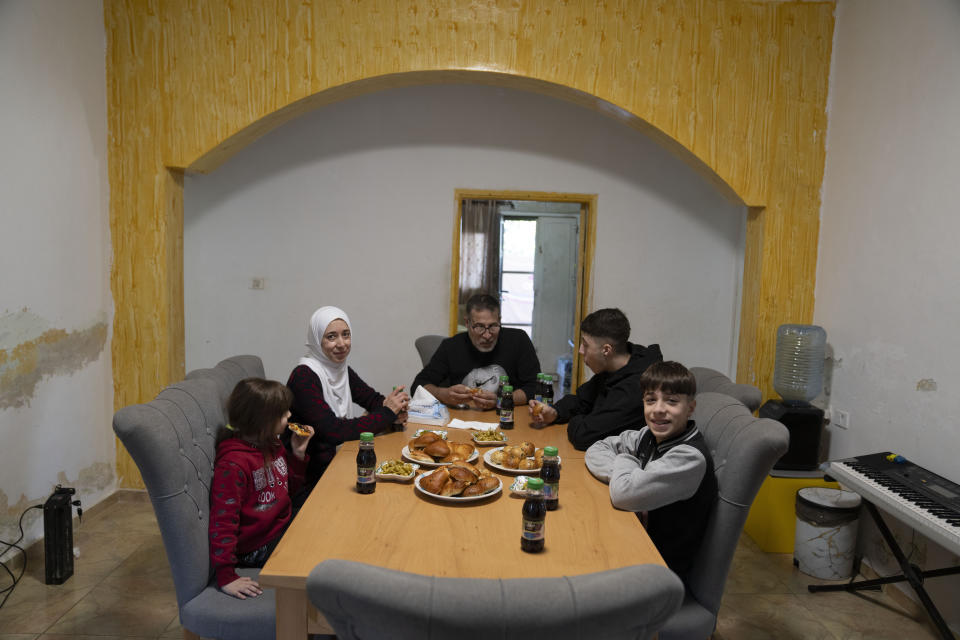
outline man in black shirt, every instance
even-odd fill
[[[467,300],[465,320],[467,331],[444,340],[426,366],[415,378],[410,388],[411,395],[421,385],[442,403],[453,406],[468,405],[480,409],[490,409],[496,407],[496,393],[500,375],[505,374],[514,388],[513,397],[516,406],[521,406],[534,396],[540,365],[533,345],[527,333],[519,329],[501,327],[500,304],[495,297],[485,294],[478,294]]]

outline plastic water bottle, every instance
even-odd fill
[[[773,386],[783,399],[785,404],[804,404],[817,397],[822,390],[826,340],[826,333],[823,328],[815,325],[785,324],[778,328]]]

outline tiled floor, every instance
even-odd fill
[[[172,581],[152,509],[144,493],[121,491],[92,510],[75,533],[75,541],[80,549],[73,576],[63,586],[44,585],[42,545],[33,545],[24,578],[0,612],[0,640],[126,640],[182,638]],[[763,554],[747,536],[742,537],[731,571],[715,636],[716,640],[789,639],[886,639],[897,640],[937,638],[926,624],[909,618],[887,595],[809,594],[805,586],[813,580],[795,570],[790,554]]]

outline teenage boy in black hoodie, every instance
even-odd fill
[[[595,442],[629,429],[639,429],[645,425],[640,377],[652,363],[664,360],[658,344],[646,347],[629,343],[630,323],[620,309],[608,308],[595,311],[584,318],[581,324],[581,340],[579,351],[585,363],[595,375],[577,389],[576,394],[567,395],[550,406],[530,400],[529,406],[535,424],[567,423],[568,438],[577,450],[585,450]]]

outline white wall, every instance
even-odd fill
[[[109,246],[106,144],[105,40],[102,6],[99,0],[46,0],[35,2],[0,2],[0,183],[0,269],[3,284],[0,294],[0,523],[0,539],[13,541],[19,534],[15,523],[23,508],[44,500],[58,482],[76,487],[86,508],[94,504],[115,489],[111,367],[109,352],[109,329],[113,318],[109,284]],[[27,518],[27,544],[42,536],[42,518],[36,509]]]
[[[815,318],[826,330],[837,360],[833,373],[831,406],[851,412],[849,430],[830,429],[830,458],[892,450],[956,482],[960,482],[957,440],[960,435],[960,370],[957,359],[960,348],[960,260],[958,256],[960,181],[957,156],[960,140],[960,4],[954,0],[926,0],[912,4],[895,0],[841,0],[838,4],[831,88]],[[957,603],[960,577],[928,581],[930,590],[951,588],[951,600]],[[921,380],[933,380],[937,390],[922,390]],[[943,557],[942,550],[929,549],[929,555]],[[954,614],[954,628],[960,628],[960,619]],[[930,566],[943,566],[933,556]]]
[[[540,95],[491,87],[446,85],[394,89],[328,106],[284,126],[246,149],[209,176],[188,176],[185,188],[185,308],[187,369],[210,366],[228,355],[250,352],[263,356],[267,375],[284,381],[304,349],[307,319],[317,306],[331,304],[345,308],[355,326],[351,365],[377,389],[409,383],[421,366],[412,342],[419,334],[447,332],[455,188],[599,193],[592,307],[620,306],[632,321],[634,342],[659,342],[667,358],[732,372],[745,208],[725,201],[702,177],[638,132],[590,110]],[[250,290],[253,276],[266,277],[265,290]]]

